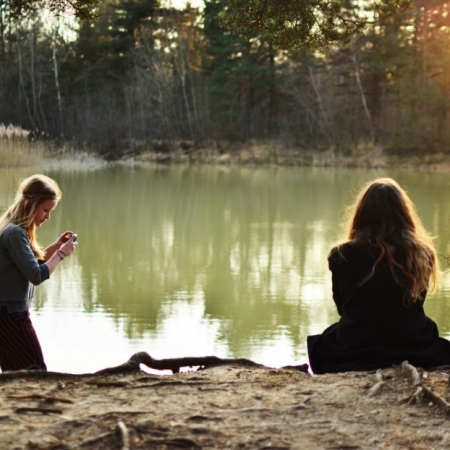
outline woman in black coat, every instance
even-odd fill
[[[366,184],[351,209],[347,240],[332,249],[328,257],[329,267],[332,273],[333,296],[340,318],[339,322],[330,326],[320,335],[308,336],[307,343],[310,365],[314,373],[323,373],[372,370],[399,364],[406,360],[415,366],[428,367],[450,364],[450,342],[440,337],[436,323],[426,316],[423,307],[427,291],[435,286],[439,271],[436,253],[430,236],[423,227],[412,202],[406,193],[392,178],[382,178]]]

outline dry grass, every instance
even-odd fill
[[[30,141],[28,137],[30,132],[17,126],[0,124],[0,168],[24,167],[37,165],[44,158],[44,144],[40,141]]]

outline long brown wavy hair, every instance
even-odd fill
[[[62,196],[61,191],[58,185],[53,179],[41,174],[35,174],[21,181],[19,185],[14,203],[12,204],[0,218],[0,234],[6,226],[13,223],[22,227],[26,230],[30,240],[30,245],[36,257],[43,260],[45,256],[43,250],[37,241],[36,234],[36,226],[34,221],[37,210],[40,204],[47,200],[54,200],[58,202]]]
[[[400,285],[398,274],[408,281],[405,298],[412,302],[422,299],[425,291],[434,290],[436,286],[439,274],[439,266],[432,238],[425,229],[417,213],[414,205],[404,189],[394,180],[390,178],[380,178],[366,184],[359,193],[354,204],[349,207],[347,211],[348,220],[346,241],[361,242],[370,244],[380,250],[379,255],[368,275],[362,280],[361,284],[367,282],[374,274],[378,265],[382,260],[386,259],[394,277]]]

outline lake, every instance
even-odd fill
[[[339,236],[344,211],[356,192],[366,181],[382,176],[393,176],[409,192],[427,229],[434,234],[443,269],[448,266],[443,256],[450,255],[450,177],[445,174],[395,170],[378,170],[286,167],[151,166],[114,166],[93,170],[38,170],[57,180],[63,192],[63,198],[49,221],[38,230],[38,239],[45,247],[67,229],[78,233],[79,245],[75,253],[63,262],[51,278],[36,289],[32,315],[49,370],[76,373],[90,372],[123,363],[136,351],[146,351],[155,358],[216,355],[225,358],[243,357],[273,367],[307,362],[305,342],[308,335],[318,333],[338,319],[331,293],[331,278],[327,263],[328,251]],[[444,275],[439,290],[427,299],[426,311],[438,324],[442,336],[450,338],[450,276]],[[13,199],[18,180],[37,171],[28,169],[0,171],[0,206],[3,210]]]

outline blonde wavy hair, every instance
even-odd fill
[[[14,203],[8,207],[4,214],[0,218],[0,234],[6,226],[12,223],[22,227],[26,230],[30,240],[30,245],[36,257],[40,259],[44,259],[45,255],[43,250],[37,241],[36,236],[36,226],[34,222],[37,210],[40,204],[47,200],[54,200],[58,202],[62,195],[61,191],[57,183],[53,179],[41,174],[35,174],[21,181],[19,185]]]
[[[434,291],[439,277],[439,264],[431,235],[426,231],[417,213],[416,208],[404,189],[394,180],[390,178],[380,178],[366,184],[359,193],[354,203],[347,209],[346,242],[350,241],[367,243],[379,249],[380,253],[368,275],[362,280],[361,284],[367,282],[374,274],[379,263],[385,258],[395,279],[401,286],[398,275],[402,274],[408,280],[405,298],[412,302],[423,299],[424,291]]]

